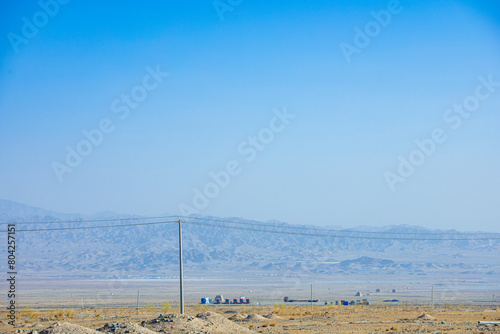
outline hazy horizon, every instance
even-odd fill
[[[138,215],[197,214],[327,226],[378,226],[406,224],[432,228],[499,232],[500,160],[500,7],[495,1],[358,1],[270,2],[262,1],[182,1],[130,3],[46,0],[27,2],[8,2],[0,4],[0,60],[0,198],[63,213],[93,214],[105,211]]]

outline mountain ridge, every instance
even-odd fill
[[[446,234],[440,236],[437,231],[417,226],[399,225],[376,228],[372,227],[367,231],[359,227],[333,231],[334,236],[324,237],[328,229],[317,226],[293,225],[283,222],[258,222],[241,218],[221,218],[210,216],[200,216],[187,219],[183,226],[183,252],[187,274],[198,275],[239,271],[243,273],[273,272],[285,275],[300,272],[311,274],[368,274],[375,271],[379,274],[429,275],[444,272],[452,274],[466,270],[471,272],[498,271],[497,253],[500,248],[500,240],[447,240]],[[99,275],[138,274],[162,275],[175,274],[178,264],[178,224],[164,224],[101,229],[53,230],[40,232],[18,232],[19,258],[19,268],[27,275],[81,275],[94,274]],[[61,214],[11,201],[0,200],[0,217],[3,221],[34,222],[18,226],[18,230],[42,229],[37,222],[48,221],[55,223],[43,224],[43,229],[59,228],[58,220],[88,220],[96,215]],[[108,213],[120,221],[112,224],[126,223],[131,216]],[[445,233],[454,233],[460,239],[468,239],[472,232],[449,231]],[[93,226],[87,223],[76,222],[63,225],[69,227]],[[420,238],[411,238],[412,233],[419,233]]]

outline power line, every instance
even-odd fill
[[[196,225],[217,227],[231,229],[261,232],[278,234],[282,234],[303,236],[322,237],[329,238],[352,239],[365,239],[388,240],[400,240],[423,241],[465,241],[488,240],[500,240],[500,237],[496,238],[489,237],[485,238],[416,238],[384,237],[362,236],[336,235],[326,234],[308,233],[304,233],[288,231],[266,230],[261,230],[252,228],[248,228],[236,226],[226,226],[209,223],[195,222],[190,222],[186,221],[186,223]]]
[[[141,220],[163,219],[172,218],[176,218],[180,216],[159,216],[157,217],[139,217],[119,218],[101,219],[79,220],[63,220],[53,221],[23,222],[25,221],[19,222],[14,221],[8,222],[2,222],[3,224],[7,224],[14,223],[17,225],[29,225],[34,224],[32,225],[43,224],[50,224],[83,223],[106,222],[120,221]]]
[[[276,228],[283,228],[303,230],[309,230],[342,233],[384,234],[385,235],[389,234],[402,235],[455,235],[460,236],[464,234],[459,232],[454,233],[448,232],[437,233],[429,232],[395,232],[373,231],[364,231],[346,230],[332,229],[311,227],[293,226],[278,226],[255,222],[238,222],[220,219],[203,218],[183,216],[178,216],[186,219],[190,219],[208,221],[212,221],[228,223],[242,225],[250,225],[267,227]],[[484,235],[484,234],[491,235],[500,235],[500,233],[474,232],[472,232],[467,234]]]
[[[299,226],[279,226],[262,223],[252,222],[238,222],[220,219],[203,218],[183,216],[161,216],[157,217],[138,217],[126,218],[106,219],[62,221],[52,222],[47,221],[37,222],[14,222],[17,224],[26,224],[83,223],[108,222],[133,220],[147,220],[180,217],[191,220],[202,220],[205,222],[186,221],[186,223],[203,226],[210,226],[229,229],[245,230],[257,232],[292,235],[333,238],[356,239],[400,240],[427,241],[463,241],[486,240],[500,240],[500,237],[484,237],[458,238],[423,238],[382,237],[355,235],[341,235],[313,233],[302,233],[293,231],[275,230],[280,229],[316,231],[339,233],[374,234],[411,235],[438,235],[451,236],[455,235],[460,236],[464,234],[456,233],[437,233],[415,232],[388,232],[366,231],[359,231],[303,227]],[[111,225],[88,226],[66,227],[39,229],[32,229],[16,230],[16,232],[36,232],[49,231],[78,230],[102,228],[111,228],[137,226],[158,225],[179,222],[177,221],[163,221],[159,222],[153,222]],[[206,221],[210,221],[221,222],[227,224],[257,226],[267,228],[266,230],[237,226],[224,225],[207,223]],[[0,233],[5,233],[8,231],[0,231]],[[480,235],[485,233],[474,233]],[[497,233],[489,233],[492,234],[497,235]]]
[[[156,225],[173,223],[177,223],[177,221],[164,221],[160,222],[155,222],[139,223],[131,224],[109,225],[89,226],[67,227],[54,228],[38,229],[28,229],[20,230],[16,229],[16,232],[34,232],[51,231],[74,230],[92,229],[109,228],[124,227],[137,226]],[[7,231],[2,230],[0,233],[7,233]]]
[[[181,218],[208,221],[214,221],[233,224],[244,225],[249,225],[267,227],[292,229],[301,230],[309,230],[342,233],[380,234],[389,235],[387,234],[402,235],[463,235],[463,233],[457,232],[453,233],[449,232],[440,232],[436,233],[432,232],[407,232],[363,231],[359,231],[344,229],[333,229],[313,227],[294,226],[290,225],[286,226],[278,226],[252,221],[239,222],[222,219],[218,219],[186,216],[158,216],[154,217],[138,217],[99,219],[69,220],[51,221],[12,222],[2,223],[5,224],[14,223],[17,225],[28,225],[51,224],[89,223],[104,222],[127,221],[134,221],[160,219]],[[471,232],[472,234],[479,235],[485,234],[494,235],[500,235],[500,233],[474,232]]]

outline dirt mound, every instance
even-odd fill
[[[257,314],[251,314],[246,317],[246,320],[251,321],[259,322],[264,321],[270,320],[269,319]]]
[[[124,334],[128,333],[135,334],[154,334],[159,333],[134,323],[106,323],[102,328],[98,328],[98,332],[99,331],[107,333]]]
[[[238,320],[242,320],[246,319],[246,315],[242,314],[235,314],[230,317],[229,316],[229,320],[233,321]]]
[[[423,313],[423,314],[417,317],[417,319],[422,320],[436,320],[436,318],[426,313]]]
[[[103,334],[93,329],[92,329],[77,325],[63,322],[61,323],[57,322],[46,328],[39,332],[41,333],[39,334],[54,334],[58,333],[71,334]]]
[[[227,320],[226,318],[221,315],[220,314],[208,311],[207,312],[203,312],[196,315],[196,319],[197,318],[207,321],[220,321]]]
[[[219,314],[211,312],[203,312],[194,317],[177,314],[161,315],[157,318],[147,321],[143,321],[141,325],[154,331],[172,333],[183,333],[191,331],[196,332],[208,332],[216,334],[237,333],[255,333],[245,328],[238,325],[227,319],[223,316]]]
[[[270,313],[263,316],[264,317],[268,319],[282,319],[282,318],[272,313]]]

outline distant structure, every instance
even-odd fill
[[[380,293],[380,289],[376,289],[375,293],[376,291],[376,293]]]
[[[360,292],[358,292],[354,295],[360,297],[362,296],[362,293]]]
[[[392,293],[396,293],[397,292],[396,289],[392,289]]]

